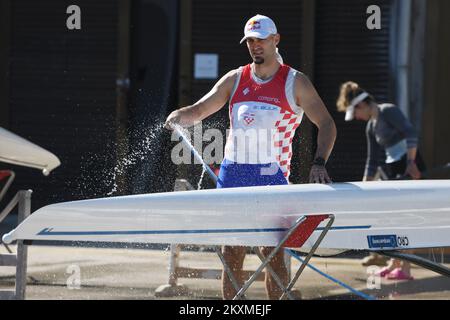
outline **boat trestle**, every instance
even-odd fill
[[[283,293],[279,300],[287,298],[292,300],[295,298],[291,295],[291,291],[308,263],[332,226],[334,222],[335,216],[331,215],[320,215],[302,216],[296,220],[294,224],[290,227],[285,235],[267,257],[263,256],[258,247],[252,247],[252,249],[261,261],[261,264],[246,282],[240,287],[225,259],[221,251],[221,247],[216,247],[216,251],[233,286],[237,293],[232,300],[245,299],[245,293],[248,289],[256,280],[265,267],[270,274],[271,274],[278,286],[282,289]],[[325,226],[309,252],[292,279],[286,288],[279,277],[270,266],[269,263],[280,250],[286,248],[300,248],[306,242],[322,221],[329,220],[326,226]]]

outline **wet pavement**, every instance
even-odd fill
[[[168,267],[170,255],[169,250],[51,246],[36,245],[29,246],[26,299],[33,299],[152,299],[221,299],[221,280],[193,279],[185,278],[179,279],[177,283],[186,285],[189,291],[185,295],[173,297],[156,297],[155,292],[158,287],[168,283]],[[359,258],[338,257],[340,258],[313,258],[311,264],[324,273],[365,294],[381,299],[439,299],[450,300],[450,279],[419,267],[413,266],[412,273],[416,280],[411,281],[396,281],[381,279],[379,289],[368,289],[368,278],[367,269],[361,266]],[[294,288],[302,293],[302,299],[363,299],[350,291],[311,269],[307,267]],[[211,269],[221,269],[220,261],[214,252],[182,251],[179,262],[181,267]],[[0,267],[0,289],[13,288],[15,268]],[[256,282],[249,289],[247,297],[251,299],[266,299],[263,282]],[[259,261],[256,255],[247,255],[244,265],[246,270],[256,270]],[[297,260],[291,258],[291,267],[294,272],[300,264]],[[7,253],[6,249],[0,244],[0,253]]]

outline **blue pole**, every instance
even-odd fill
[[[346,284],[321,271],[312,265],[311,264],[307,264],[307,266],[316,272],[335,283],[347,289],[356,295],[357,295],[362,298],[368,300],[376,300],[376,298],[372,296],[366,294],[362,292],[357,290]],[[304,260],[298,255],[298,253],[293,250],[287,250],[288,253],[296,259],[303,263]]]

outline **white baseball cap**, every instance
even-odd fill
[[[277,34],[277,29],[275,23],[269,17],[257,14],[257,15],[249,19],[246,24],[244,30],[244,36],[239,43],[242,43],[248,38],[252,37],[260,39],[267,39],[270,35]]]
[[[361,94],[357,96],[352,100],[350,104],[347,108],[345,117],[345,121],[352,121],[354,118],[354,113],[356,105],[357,105],[366,99],[370,95],[366,92],[362,92]]]

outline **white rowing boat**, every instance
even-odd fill
[[[3,128],[0,128],[0,161],[7,163],[34,168],[42,170],[44,175],[48,175],[53,170],[60,165],[60,160],[54,154],[23,138]]]
[[[321,249],[391,250],[450,246],[450,180],[424,181],[395,181],[348,183],[257,187],[177,192],[116,197],[53,204],[39,209],[14,230],[3,236],[3,241],[8,244],[15,240],[120,242],[129,243],[167,243],[213,245],[275,246],[300,216],[332,214],[336,217],[333,226],[321,244]],[[324,221],[305,244],[305,248],[311,247],[324,227]]]

